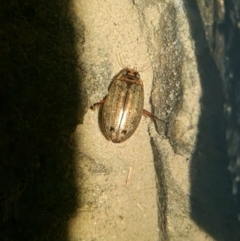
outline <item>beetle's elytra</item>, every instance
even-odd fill
[[[108,95],[101,101],[93,105],[91,109],[98,105],[102,105],[100,120],[103,133],[107,139],[115,143],[120,143],[128,139],[135,131],[138,126],[140,121],[143,114],[154,117],[151,113],[143,109],[144,101],[144,92],[143,83],[138,72],[136,70],[128,68],[123,68],[113,79],[108,89]]]

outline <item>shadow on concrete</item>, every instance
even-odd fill
[[[227,168],[229,163],[227,152],[227,144],[225,138],[225,125],[223,111],[224,97],[222,87],[222,82],[220,75],[213,58],[210,53],[204,31],[201,16],[195,0],[184,1],[185,7],[187,11],[187,15],[196,49],[196,55],[201,82],[202,91],[201,106],[201,114],[198,126],[199,132],[197,138],[196,149],[192,157],[190,165],[190,169],[191,191],[190,195],[191,217],[200,227],[217,241],[236,241],[240,240],[240,236],[239,223],[237,219],[238,213],[235,200],[232,194],[232,184],[230,174]]]
[[[77,190],[75,180],[75,158],[73,134],[77,125],[83,119],[84,109],[82,102],[81,81],[83,77],[83,69],[78,63],[78,56],[76,50],[76,40],[80,44],[84,42],[83,26],[79,23],[79,31],[77,35],[73,27],[68,0],[48,0],[36,1],[32,0],[20,1],[16,0],[10,1],[3,0],[0,4],[0,133],[0,187],[1,191],[0,202],[0,240],[25,240],[47,240],[51,241],[58,240],[67,240],[67,221],[74,213],[77,207],[77,199],[80,195]]]

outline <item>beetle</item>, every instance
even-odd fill
[[[137,70],[129,68],[124,68],[115,76],[109,86],[108,91],[108,95],[104,99],[99,102],[94,104],[90,109],[94,110],[96,106],[101,106],[100,117],[100,125],[103,133],[106,138],[114,143],[121,143],[128,139],[134,133],[138,126],[140,122],[141,118],[143,114],[161,121],[164,122],[164,121],[156,117],[151,113],[143,108],[144,104],[144,93],[143,82],[140,78],[140,74]]]

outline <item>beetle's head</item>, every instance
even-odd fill
[[[124,69],[121,71],[122,75],[128,79],[133,80],[140,79],[140,74],[134,69],[124,68],[126,69]]]

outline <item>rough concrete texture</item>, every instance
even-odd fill
[[[114,144],[106,140],[100,131],[98,121],[98,113],[88,110],[84,118],[84,122],[77,127],[76,139],[81,151],[78,156],[79,184],[82,193],[81,206],[76,215],[69,223],[70,241],[91,240],[172,240],[176,241],[187,240],[215,240],[207,235],[190,217],[191,208],[189,204],[190,188],[190,160],[195,148],[195,142],[198,130],[197,126],[200,113],[200,107],[201,89],[195,54],[195,50],[186,16],[184,4],[180,1],[131,1],[127,0],[119,1],[87,1],[75,0],[73,4],[74,13],[85,25],[85,40],[84,53],[82,59],[86,73],[84,85],[87,91],[89,106],[103,98],[107,93],[107,88],[113,76],[124,66],[137,67],[138,71],[148,66],[152,66],[139,74],[144,82],[145,94],[145,108],[154,111],[155,115],[167,121],[166,125],[160,122],[155,123],[149,119],[143,118],[135,134],[126,142],[119,144]],[[150,103],[150,95],[152,104],[153,110]]]
[[[185,0],[148,0],[96,1],[70,0],[24,0],[0,1],[0,117],[0,147],[1,151],[0,174],[0,240],[62,241],[119,240],[201,241],[205,240],[240,241],[239,206],[239,136],[240,51],[239,46],[239,1],[231,0]],[[93,112],[88,107],[105,97],[110,80],[125,66],[136,67],[140,72],[145,87],[145,108],[164,120],[167,124],[144,117],[134,135],[124,143],[114,144],[105,139],[100,130],[98,111]],[[235,184],[232,191],[232,180]]]

